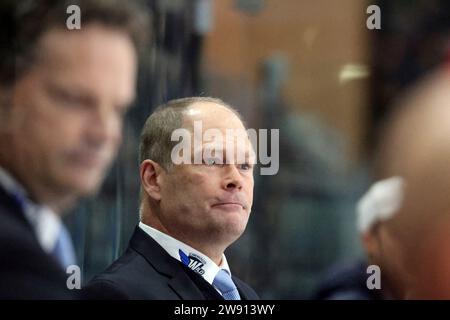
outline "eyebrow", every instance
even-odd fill
[[[203,154],[204,151],[205,153],[205,150],[209,150],[214,151],[214,154],[217,154],[218,152],[222,152],[222,155],[226,157],[227,154],[226,149],[222,148],[214,148],[206,147],[206,148],[202,146],[202,149],[197,151],[197,153],[201,152]],[[255,150],[249,151],[247,150],[245,153],[245,160],[247,160],[256,159],[256,153],[253,151]],[[234,155],[236,156],[236,152]]]
[[[52,81],[47,81],[45,85],[47,92],[57,98],[61,98],[74,97],[83,101],[83,103],[89,104],[93,104],[95,99],[92,96],[88,91],[88,89],[72,86],[69,89],[69,85],[63,84],[59,84]]]

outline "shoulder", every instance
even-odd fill
[[[154,299],[158,298],[154,294],[166,287],[167,277],[159,273],[138,253],[129,247],[126,252],[109,266],[106,270],[94,277],[86,286],[83,290],[88,298],[93,299],[138,299],[142,298],[149,299]]]
[[[16,263],[24,258],[30,259],[39,254],[43,254],[43,253],[32,231],[25,221],[23,222],[17,217],[13,216],[23,214],[20,212],[12,212],[10,211],[6,212],[7,209],[0,207],[0,217],[1,221],[0,228],[0,255],[2,258],[2,264],[0,264],[0,269],[12,263]]]
[[[107,299],[114,300],[127,300],[131,298],[126,292],[119,284],[112,280],[105,278],[98,277],[94,279],[86,286],[82,289],[84,299],[97,300],[103,300]]]
[[[64,272],[54,260],[43,251],[32,231],[26,223],[14,216],[14,214],[22,214],[20,211],[16,212],[5,212],[5,208],[0,207],[0,218],[2,222],[0,226],[0,297],[8,299],[71,299],[76,298],[74,293],[70,292],[66,286],[66,278]]]

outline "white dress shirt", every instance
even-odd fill
[[[51,253],[55,247],[62,226],[60,217],[52,210],[46,206],[36,204],[28,198],[26,191],[21,184],[14,179],[7,171],[0,167],[0,184],[6,192],[20,200],[26,218],[31,225],[41,246],[46,253]]]
[[[186,244],[160,231],[141,222],[140,221],[139,227],[158,243],[169,255],[186,265],[192,270],[202,276],[209,284],[213,285],[214,278],[221,269],[225,270],[231,275],[230,269],[224,254],[223,254],[220,266],[219,266],[207,256]]]

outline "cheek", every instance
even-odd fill
[[[110,144],[114,149],[118,149],[119,145],[122,143],[123,139],[123,121],[124,121],[122,116],[115,114],[112,121],[111,128]]]
[[[76,123],[77,119],[69,116],[68,114],[46,95],[41,82],[37,79],[32,78],[18,84],[15,93],[13,103],[13,117],[14,129],[19,136],[24,137],[28,140],[30,145],[33,144],[44,146],[57,144],[59,140],[61,144],[70,144],[70,137],[74,135],[75,128],[72,124]]]
[[[249,200],[250,204],[252,203],[253,199],[253,197],[254,181],[253,177],[251,177],[247,179],[245,184],[245,188],[248,200]]]
[[[28,134],[35,136],[36,145],[41,145],[49,155],[63,153],[67,150],[69,150],[78,143],[80,135],[80,129],[78,119],[74,118],[68,120],[65,116],[61,116],[58,112],[46,112],[46,110],[42,110],[42,112],[37,112],[36,117],[30,127],[31,132]]]
[[[55,134],[48,122],[39,110],[39,106],[34,103],[30,103],[30,100],[34,98],[31,94],[28,99],[18,99],[13,107],[11,117],[12,117],[11,130],[10,132],[14,141],[14,146],[17,147],[19,157],[28,157],[30,160],[40,158],[39,153],[44,153],[39,150],[45,150],[47,145],[51,143],[51,139],[55,139]]]
[[[209,175],[205,172],[190,172],[190,173],[182,175],[182,177],[180,180],[185,187],[190,186],[189,190],[190,189],[200,191],[200,190],[203,186],[207,186],[209,184],[213,182],[214,176],[213,175]]]
[[[190,172],[188,173],[182,174],[177,178],[175,178],[173,183],[175,187],[168,192],[172,192],[172,197],[176,197],[175,193],[177,194],[181,201],[192,206],[204,206],[204,199],[208,200],[212,192],[218,188],[214,186],[214,178],[212,175],[208,175],[204,173],[196,172]],[[172,190],[176,190],[174,193]]]
[[[123,139],[123,116],[113,109],[108,109],[103,111],[104,115],[100,118],[98,110],[92,110],[92,112],[86,112],[78,116],[79,142],[89,145],[97,145],[99,148],[112,154],[116,153]],[[128,145],[124,145],[125,149]]]
[[[379,242],[380,242],[378,250],[378,254],[383,256],[384,260],[387,260],[393,262],[391,263],[399,264],[399,249],[396,244],[393,240],[388,234],[386,231],[385,233],[383,227],[380,231],[379,236]]]
[[[415,265],[417,269],[417,274],[415,275],[419,288],[418,292],[421,292],[421,298],[444,299],[450,299],[450,233],[449,235],[450,225],[448,222],[439,221],[434,228],[428,231],[428,235],[424,234],[422,237],[422,243],[417,250]]]

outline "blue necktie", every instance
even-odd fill
[[[76,264],[75,254],[70,235],[65,226],[61,224],[61,229],[57,241],[53,250],[51,253],[53,257],[55,257],[65,271],[68,266]]]
[[[225,300],[241,300],[238,290],[232,279],[230,275],[226,270],[222,269],[217,273],[217,274],[213,281],[213,286],[215,286],[221,293]]]

